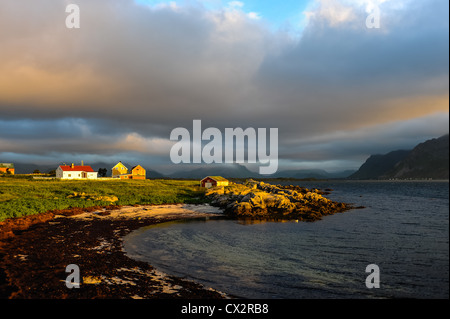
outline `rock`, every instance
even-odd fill
[[[97,201],[101,201],[114,202],[118,201],[118,197],[113,195],[109,195],[111,196],[101,196],[95,197],[96,202]]]
[[[235,213],[240,216],[244,216],[252,213],[253,208],[251,204],[247,202],[240,202],[242,203],[237,203],[234,207]]]
[[[249,204],[253,207],[264,209],[266,208],[266,206],[264,198],[259,194],[250,199]]]
[[[298,186],[289,186],[273,185],[266,183],[249,180],[244,184],[234,184],[230,186],[210,189],[206,191],[205,195],[209,198],[212,205],[224,208],[227,215],[234,217],[267,218],[272,219],[291,219],[307,221],[321,220],[322,216],[344,211],[353,208],[345,203],[336,203],[322,196],[324,193],[317,189],[309,189]]]
[[[206,194],[207,196],[211,194],[224,194],[224,187],[213,187],[215,188],[210,188],[206,190]]]

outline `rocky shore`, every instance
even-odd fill
[[[214,206],[221,207],[228,216],[240,218],[276,219],[306,221],[314,221],[319,220],[324,216],[342,212],[355,208],[359,208],[346,203],[335,202],[324,197],[328,192],[315,189],[308,189],[304,187],[289,185],[290,186],[274,185],[249,179],[245,184],[235,184],[225,187],[218,187],[207,190],[206,195]]]
[[[356,208],[349,204],[334,202],[324,197],[328,192],[296,186],[287,186],[275,185],[250,180],[245,183],[207,190],[205,195],[212,205],[202,205],[120,206],[81,208],[55,211],[19,218],[10,219],[0,222],[0,299],[173,299],[221,299],[229,297],[224,294],[191,281],[160,273],[147,263],[129,259],[123,249],[122,240],[125,235],[138,228],[172,220],[213,216],[223,212],[231,218],[276,219],[306,221],[316,221],[324,216]],[[66,288],[66,266],[76,264],[80,270],[80,288]]]
[[[197,283],[161,273],[148,264],[130,259],[123,250],[122,238],[135,229],[149,225],[179,219],[211,216],[210,211],[215,211],[214,207],[199,205],[166,205],[162,206],[95,207],[86,209],[75,209],[50,212],[21,218],[10,219],[0,223],[0,299],[198,299],[224,299],[225,295]],[[80,288],[67,289],[65,281],[67,277],[66,266],[71,264],[78,265],[80,270]]]

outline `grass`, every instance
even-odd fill
[[[46,212],[50,210],[71,208],[78,207],[82,208],[94,206],[121,205],[167,204],[182,203],[202,203],[204,192],[197,181],[191,180],[98,180],[86,181],[76,180],[72,181],[54,180],[34,180],[29,177],[11,176],[8,177],[0,177],[0,221],[10,218],[19,217]]]

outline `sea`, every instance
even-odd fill
[[[328,181],[302,181],[277,184],[293,184],[310,188],[331,189],[331,193],[325,197],[337,201],[365,207],[331,215],[314,222],[289,221],[285,222],[255,222],[232,220],[219,216],[210,218],[169,222],[139,229],[124,237],[124,249],[129,257],[149,263],[162,272],[195,281],[238,298],[263,299],[449,299],[449,181],[360,181],[332,180]]]

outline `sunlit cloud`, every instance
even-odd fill
[[[78,0],[82,16],[82,28],[71,31],[64,26],[66,1],[5,0],[0,6],[0,157],[13,154],[44,157],[53,154],[87,154],[110,157],[122,152],[135,156],[167,158],[172,141],[167,140],[174,127],[189,127],[194,119],[201,119],[203,124],[221,129],[228,127],[279,127],[281,161],[294,166],[303,161],[318,163],[355,163],[372,151],[380,151],[377,138],[397,142],[386,146],[399,147],[448,131],[448,125],[433,115],[448,116],[448,3],[444,1],[342,0],[315,0],[307,9],[296,12],[296,17],[307,16],[301,29],[275,29],[268,24],[267,7],[258,7],[248,1],[186,1]],[[381,29],[367,29],[364,21],[376,5],[381,9]]]

